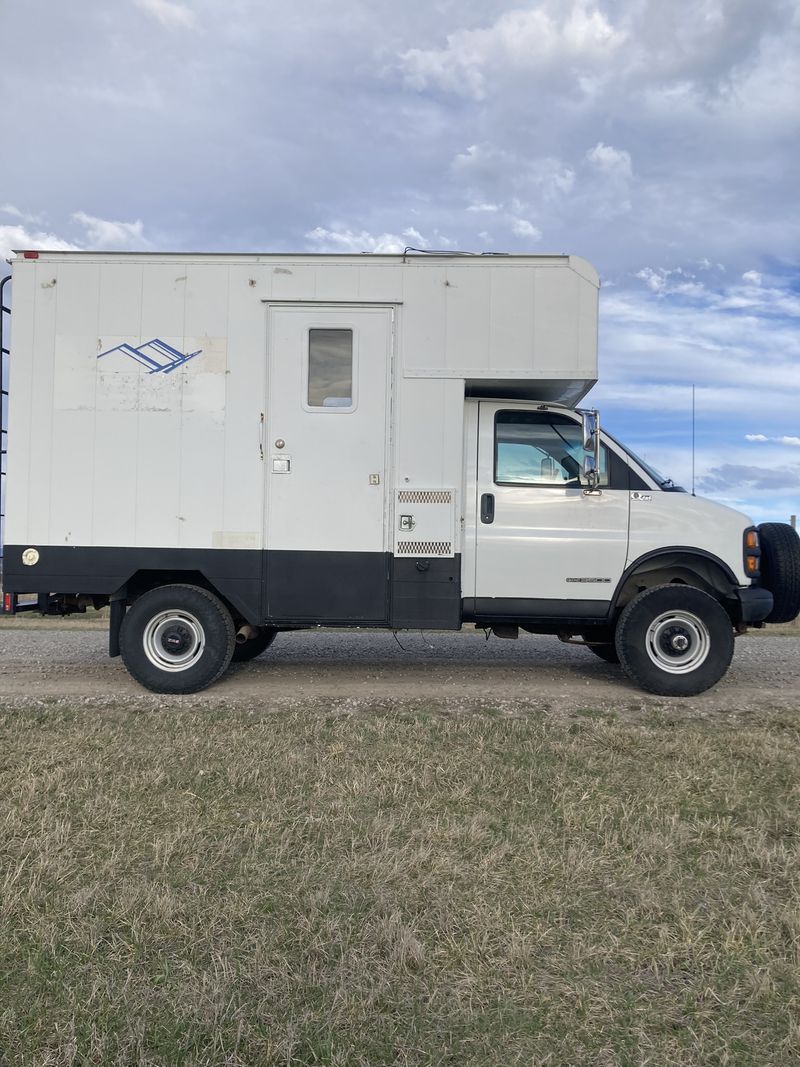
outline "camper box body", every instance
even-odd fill
[[[5,543],[5,589],[11,592],[130,598],[132,590],[170,580],[199,582],[224,598],[237,618],[255,626],[339,625],[458,628],[475,595],[475,480],[475,432],[465,434],[465,415],[476,419],[474,397],[575,404],[597,379],[597,276],[590,264],[573,256],[505,256],[501,257],[107,254],[42,252],[35,258],[16,258],[13,274],[13,339]]]

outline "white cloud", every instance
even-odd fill
[[[792,435],[784,435],[775,437],[771,437],[761,434],[745,434],[745,439],[750,442],[765,443],[771,443],[794,447],[800,447],[800,436]]]
[[[428,49],[412,48],[400,54],[400,67],[407,87],[419,91],[434,87],[478,100],[486,98],[492,78],[507,70],[528,71],[543,81],[554,71],[562,75],[574,65],[591,70],[596,63],[615,51],[626,35],[615,30],[606,15],[583,0],[573,0],[573,4],[556,6],[551,15],[545,3],[536,7],[505,12],[489,27],[476,29],[459,29],[447,35],[445,47]]]
[[[78,250],[78,246],[54,234],[39,230],[28,230],[24,225],[0,225],[0,259],[6,260],[11,257],[12,249],[25,250],[71,251]]]
[[[748,283],[758,286],[762,285],[762,274],[759,272],[754,270],[750,270],[742,274],[742,280]]]
[[[528,238],[537,241],[541,239],[542,235],[541,231],[528,220],[520,218],[515,218],[512,222],[512,230],[515,235]]]
[[[102,219],[80,211],[72,214],[72,219],[82,225],[86,231],[88,248],[95,250],[145,250],[150,247],[143,234],[143,224],[141,220],[129,222]]]
[[[479,203],[475,204],[472,204],[468,206],[467,210],[471,212],[478,212],[495,213],[500,210],[500,205],[491,203]]]
[[[697,282],[694,274],[679,267],[672,269],[644,267],[634,275],[644,281],[650,291],[662,295],[681,295],[689,297],[700,298],[708,297],[709,293],[701,283]]]
[[[374,235],[364,230],[356,231],[346,228],[339,230],[317,227],[305,235],[316,247],[318,251],[353,253],[367,252],[372,253],[402,253],[406,247],[429,247],[429,241],[413,227],[406,228],[400,235],[389,233]]]
[[[619,150],[602,142],[598,142],[595,146],[586,153],[586,159],[594,168],[602,173],[619,178],[630,178],[632,174],[632,163],[630,153],[624,150]]]
[[[135,5],[153,17],[164,26],[170,28],[185,28],[190,29],[194,27],[196,21],[194,12],[185,5],[171,0],[133,0]]]

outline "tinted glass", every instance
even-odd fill
[[[497,413],[495,427],[495,482],[501,484],[538,485],[576,487],[580,485],[580,468],[583,455],[581,425],[567,416],[549,412],[506,411]],[[601,447],[601,485],[607,485],[607,449]]]
[[[351,407],[353,402],[353,331],[349,329],[310,329],[309,335],[308,394],[307,401],[309,406],[322,408]]]

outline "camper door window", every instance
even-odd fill
[[[320,409],[353,409],[353,329],[313,328],[308,330],[308,378],[307,403],[309,407]]]
[[[567,416],[555,412],[499,411],[495,419],[495,483],[501,485],[532,485],[558,487],[576,487],[580,485],[580,472],[582,452],[581,425]],[[606,448],[601,449],[601,485],[608,485]]]

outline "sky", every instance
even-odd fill
[[[404,247],[544,253],[568,251],[591,260],[601,274],[600,381],[588,398],[609,430],[682,485],[692,484],[692,387],[696,405],[696,491],[764,520],[788,521],[800,508],[800,6],[793,0],[480,0],[296,0],[71,0],[0,0],[4,150],[0,166],[0,256],[15,247],[197,251],[401,251]]]

